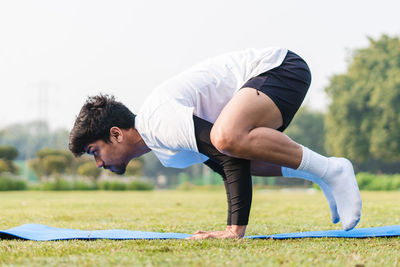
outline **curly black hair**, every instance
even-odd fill
[[[124,105],[122,103],[115,100],[114,96],[99,94],[99,95],[88,97],[79,114],[76,118],[73,128],[70,133],[69,142],[69,148],[76,158],[85,153],[85,146],[98,140],[102,140],[106,142],[110,142],[110,129],[113,127],[118,127],[122,129],[127,129],[134,128],[135,124],[135,115]]]

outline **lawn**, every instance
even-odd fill
[[[38,242],[28,241],[0,240],[0,265],[59,266],[77,265],[82,266],[159,266],[273,266],[277,265],[294,266],[353,266],[357,265],[374,266],[400,266],[400,238],[371,238],[369,239],[321,239],[275,240],[138,240],[113,241],[111,240]],[[207,191],[95,192],[0,192],[0,229],[6,229],[27,223],[39,223],[56,227],[85,229],[89,230],[119,228],[146,231],[192,233],[198,229],[207,230],[224,229],[226,220],[226,202],[224,190]],[[339,229],[340,225],[331,225],[328,206],[320,192],[292,191],[254,191],[250,222],[246,235],[334,229]],[[363,192],[363,215],[359,227],[368,227],[400,224],[400,192]]]

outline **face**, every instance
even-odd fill
[[[101,139],[87,145],[85,149],[88,154],[93,155],[97,165],[100,169],[102,167],[118,174],[122,174],[125,173],[126,167],[130,160],[150,151],[137,131],[133,129],[124,130],[117,127],[112,127],[110,130],[110,142],[105,142]]]
[[[111,138],[110,137],[111,142],[109,143],[102,141],[104,140],[99,140],[89,144],[86,148],[86,152],[91,155],[93,155],[96,162],[97,167],[100,168],[108,169],[114,173],[121,174],[125,173],[126,167],[130,159],[126,152],[121,145],[121,144]]]

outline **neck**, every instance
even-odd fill
[[[143,139],[140,135],[136,129],[130,129],[131,134],[129,134],[130,137],[128,141],[129,146],[129,150],[133,153],[131,153],[131,157],[134,158],[139,157],[146,153],[150,152],[151,150],[145,143]]]

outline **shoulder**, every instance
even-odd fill
[[[162,101],[146,101],[138,113],[135,125],[138,131],[142,136],[147,145],[170,148],[179,149],[181,142],[190,138],[190,130],[193,124],[192,119],[194,108],[183,105],[172,99],[166,99]]]
[[[171,167],[183,168],[195,163],[199,163],[205,160],[205,157],[199,154],[197,148],[194,134],[193,115],[193,107],[188,107],[170,99],[168,99],[155,105],[146,104],[146,107],[141,109],[137,116],[136,128],[146,144],[157,156],[164,166]]]

